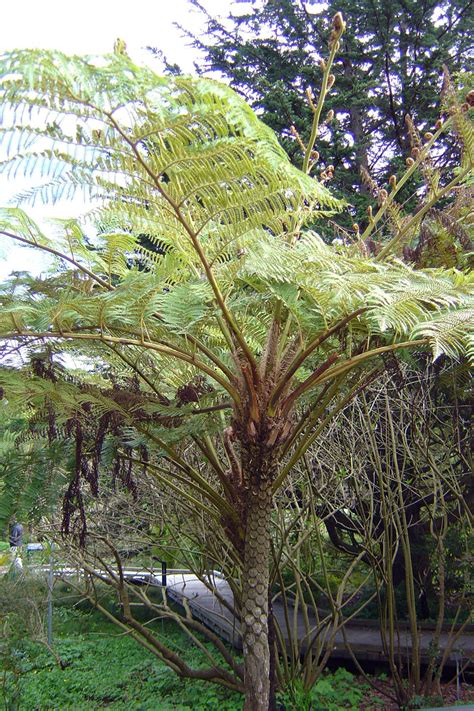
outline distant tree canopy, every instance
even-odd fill
[[[350,19],[350,31],[343,36],[334,68],[336,80],[325,107],[336,114],[316,146],[321,155],[320,166],[322,170],[335,166],[333,186],[343,196],[358,188],[359,196],[352,202],[366,207],[368,188],[360,174],[360,167],[365,168],[381,184],[386,183],[390,175],[400,170],[410,149],[409,133],[405,124],[406,117],[410,116],[427,131],[431,131],[438,117],[443,65],[453,74],[459,73],[468,90],[470,78],[465,76],[473,57],[474,16],[471,0],[392,0],[331,0],[325,4],[295,0],[261,0],[243,4],[242,10],[224,20],[213,17],[206,9],[206,1],[189,0],[207,16],[207,32],[202,37],[187,33],[204,56],[196,65],[201,73],[218,72],[261,114],[262,119],[278,133],[285,148],[297,165],[301,165],[301,155],[291,125],[307,140],[311,124],[311,112],[306,93],[308,89],[316,91],[321,81],[321,58],[326,54],[328,20],[337,10]],[[452,142],[445,140],[439,152],[438,161],[445,166],[456,160],[456,149]]]

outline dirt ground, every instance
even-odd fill
[[[376,682],[380,691],[373,689],[367,691],[361,707],[365,711],[399,711],[399,706],[395,701],[391,701],[385,694],[389,694],[394,697],[393,688],[390,680]],[[431,697],[430,702],[433,707],[440,706],[453,706],[457,703],[467,705],[472,704],[474,710],[474,686],[466,683],[461,683],[460,696],[458,700],[456,685],[455,683],[446,684],[441,684],[442,696],[442,702],[440,697]],[[428,699],[422,704],[426,707]],[[360,683],[367,683],[362,678]]]

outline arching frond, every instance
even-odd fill
[[[199,234],[216,256],[220,244],[235,242],[249,230],[261,227],[278,234],[288,227],[316,217],[319,207],[336,208],[338,203],[322,185],[293,168],[273,134],[232,90],[213,81],[180,77],[161,78],[148,69],[136,67],[126,56],[111,55],[101,59],[68,57],[59,52],[28,51],[5,54],[1,63],[3,79],[1,85],[8,156],[0,168],[8,174],[38,174],[51,177],[53,181],[41,189],[43,199],[64,194],[76,185],[88,188],[90,197],[124,215],[123,225],[135,233],[145,229],[152,239],[178,244],[189,241],[189,230]]]
[[[71,197],[80,187],[91,200],[89,213],[81,220],[56,220],[52,228],[39,226],[18,206],[0,211],[0,235],[48,252],[56,259],[49,273],[36,279],[19,274],[1,287],[0,334],[5,361],[10,367],[48,341],[52,354],[61,351],[88,359],[80,378],[88,387],[81,392],[66,378],[60,394],[48,383],[13,382],[9,371],[5,387],[38,404],[47,400],[64,413],[88,403],[100,418],[114,408],[133,420],[134,407],[128,402],[129,414],[102,392],[111,371],[124,382],[134,373],[149,400],[139,408],[149,416],[179,419],[172,429],[154,420],[155,433],[175,439],[210,431],[222,419],[202,418],[198,411],[186,419],[185,404],[205,410],[252,401],[252,418],[260,408],[259,399],[251,396],[252,387],[264,387],[272,418],[278,410],[278,397],[285,413],[299,398],[330,379],[340,377],[376,354],[411,345],[432,343],[435,355],[444,352],[453,357],[469,346],[472,276],[453,270],[416,270],[398,260],[373,259],[353,247],[328,245],[306,226],[341,205],[322,184],[292,166],[272,133],[231,89],[210,80],[157,76],[151,70],[137,67],[123,54],[100,59],[71,57],[37,50],[5,54],[0,61],[5,155],[0,170],[14,177],[20,173],[42,178],[43,184],[21,196],[26,202]],[[269,352],[274,364],[270,387],[259,380],[258,369],[266,375]]]
[[[306,233],[295,246],[273,240],[264,234],[250,249],[236,275],[259,292],[271,288],[283,301],[299,320],[299,309],[308,314],[308,308],[312,313],[313,329],[334,323],[356,309],[365,308],[366,313],[359,318],[358,325],[364,324],[369,333],[387,332],[409,335],[416,323],[431,319],[432,313],[458,309],[472,303],[473,279],[472,274],[438,269],[418,271],[400,262],[378,263],[369,258],[357,257],[335,250],[310,233]],[[312,326],[305,320],[306,330]]]
[[[36,522],[46,515],[51,515],[57,506],[68,480],[67,469],[67,460],[70,455],[70,449],[65,441],[49,444],[41,437],[24,442],[19,434],[5,430],[0,435],[0,531],[7,533],[8,525],[14,520]]]
[[[417,324],[413,329],[413,337],[428,337],[435,359],[444,354],[456,358],[462,353],[466,353],[470,361],[474,363],[474,308],[468,308],[439,314],[431,320]]]

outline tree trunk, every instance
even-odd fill
[[[265,480],[252,486],[247,507],[242,590],[242,634],[244,657],[244,676],[245,694],[244,711],[268,711],[270,700],[270,658],[268,616],[269,563],[270,547],[271,481]]]
[[[355,171],[358,176],[361,167],[368,171],[369,169],[368,149],[367,144],[368,138],[364,129],[363,118],[363,113],[358,103],[354,102],[349,108],[350,124],[350,129],[354,142],[356,163],[355,167]],[[353,85],[355,72],[351,61],[348,57],[343,60],[344,74],[347,80]],[[359,186],[362,193],[368,194],[369,190],[363,181],[359,178]]]

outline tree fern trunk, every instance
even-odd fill
[[[244,711],[268,711],[270,702],[270,659],[268,615],[269,562],[270,544],[271,484],[267,479],[258,485],[249,493],[249,502],[247,508],[242,590],[242,633],[244,656],[244,674],[245,694]]]

